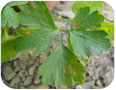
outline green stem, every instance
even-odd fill
[[[63,46],[63,42],[61,32],[59,32],[59,36],[60,46],[62,47]]]
[[[58,31],[65,32],[70,32],[70,30],[61,29]]]
[[[64,18],[53,17],[54,20],[61,21],[65,21],[72,22],[72,19],[68,19]]]

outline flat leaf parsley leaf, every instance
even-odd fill
[[[90,13],[90,8],[88,7],[82,7],[84,8],[80,8],[77,13],[75,17],[73,19],[72,23],[71,28],[74,28],[75,30],[75,28],[79,30],[82,29],[80,30],[84,29],[93,28],[100,26],[100,25],[104,20],[104,16],[103,15],[98,12],[100,11],[94,11]]]
[[[78,82],[82,83],[84,79],[84,77],[83,73],[86,72],[85,68],[81,62],[77,57],[71,50],[66,47],[62,45],[62,47],[60,46],[59,48],[52,52],[52,53],[47,59],[40,67],[39,69],[39,73],[42,77],[42,82],[46,85],[51,85],[53,80],[53,76],[55,75],[55,85],[57,88],[62,85],[71,86],[72,86],[73,82]]]
[[[102,51],[106,51],[111,47],[110,40],[104,37],[108,36],[106,35],[108,34],[103,31],[94,31],[80,30],[72,30],[70,33],[70,41],[72,49],[73,49],[77,56],[83,58],[88,59],[89,55],[90,57],[90,52],[89,48],[90,48],[98,54],[102,54]]]
[[[21,12],[19,14],[21,21],[22,24],[24,25],[28,25],[35,26],[39,28],[42,28],[47,29],[45,28],[49,29],[48,28],[52,29],[56,29],[56,27],[53,21],[49,11],[45,3],[46,2],[35,2],[37,1],[33,2],[33,8],[29,6],[23,6],[23,8]]]

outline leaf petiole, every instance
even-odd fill
[[[61,48],[63,45],[62,35],[60,31],[59,34],[59,38]]]
[[[60,29],[59,30],[59,31],[64,32],[70,32],[70,30]]]
[[[72,22],[72,19],[68,19],[64,18],[53,17],[54,20],[61,21],[65,21]]]

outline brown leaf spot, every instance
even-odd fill
[[[73,69],[74,67],[71,63],[70,67]]]
[[[78,60],[76,60],[76,63],[79,64],[81,62]]]
[[[97,30],[95,27],[94,30]]]
[[[75,26],[77,29],[79,22],[75,22],[74,24],[74,28]]]
[[[65,67],[63,71],[65,74],[67,71],[67,69]]]
[[[78,72],[74,71],[74,75],[78,74],[76,73]]]
[[[108,29],[108,32],[112,31],[110,30],[112,29]]]
[[[31,33],[30,30],[25,30],[24,33],[28,35]]]

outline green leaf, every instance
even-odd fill
[[[49,29],[48,28],[56,29],[56,27],[53,21],[49,11],[45,3],[46,2],[37,1],[39,2],[34,1],[36,2],[33,2],[33,6],[34,8],[27,6],[23,6],[23,9],[22,10],[19,14],[21,21],[22,24],[25,25],[38,26],[36,27],[47,29],[45,28]]]
[[[16,6],[21,5],[25,5],[29,2],[27,1],[12,1],[10,2],[6,5],[11,6]]]
[[[5,15],[5,11],[2,11],[1,16],[1,26],[4,27],[7,23],[7,19]]]
[[[8,57],[11,57],[12,55],[12,57],[16,55],[16,51],[14,49],[14,45],[13,41],[19,36],[14,36],[8,35],[8,32],[4,29],[2,29],[1,36],[1,63],[9,61],[10,58]]]
[[[78,1],[74,3],[72,9],[75,14],[76,14],[81,7],[84,7],[89,6],[90,8],[90,10],[91,12],[96,10],[101,7],[103,7],[104,2],[102,1]]]
[[[73,50],[76,54],[78,57],[88,59],[90,55],[90,53],[89,48],[90,48],[98,54],[100,54],[104,51],[107,51],[111,46],[110,42],[109,42],[110,40],[104,37],[108,36],[106,35],[108,34],[103,31],[94,31],[80,30],[72,30],[70,33],[70,40],[71,46]]]
[[[6,41],[9,37],[7,30],[3,29],[1,31],[1,42]]]
[[[103,22],[99,28],[95,28],[92,30],[103,30],[108,34],[107,37],[110,38],[114,38],[114,24],[109,22]]]
[[[85,29],[94,28],[100,26],[100,25],[104,20],[104,16],[103,15],[98,12],[100,11],[94,11],[90,13],[90,8],[88,7],[82,7],[84,8],[80,8],[77,13],[72,22],[71,28],[80,30],[83,29],[84,30]]]
[[[14,43],[10,41],[8,42],[2,43],[1,46],[1,63],[9,61],[9,57],[11,56],[15,56],[16,54],[15,50],[14,49]]]
[[[79,59],[77,57],[71,50],[66,47],[62,45],[63,46],[61,46],[54,51],[52,53],[47,59],[40,67],[39,69],[39,73],[42,77],[42,82],[46,85],[52,85],[52,83],[54,79],[53,77],[55,76],[55,85],[57,88],[62,85],[71,86],[72,86],[73,83],[76,82],[82,83],[84,79],[84,77],[83,73],[87,72],[86,71],[83,65]]]
[[[46,52],[56,33],[56,31],[50,30],[46,29],[48,30],[42,30],[44,29],[40,30],[31,30],[21,29],[23,30],[18,30],[17,34],[22,37],[17,38],[14,42],[14,45],[16,52],[21,52],[28,49],[33,49],[34,48],[38,50],[38,52]]]
[[[33,8],[27,5],[23,6],[22,5],[22,9],[20,13],[19,14],[21,21],[21,22],[23,25],[27,25],[28,27],[27,31],[26,29],[28,35],[24,35],[26,34],[21,30],[17,31],[20,32],[21,37],[16,40],[15,41],[15,48],[17,52],[23,51],[29,49],[33,49],[34,47],[34,55],[41,52],[46,52],[50,45],[50,44],[54,37],[56,33],[57,29],[53,21],[49,11],[45,3],[45,2],[36,1],[32,3]],[[33,29],[36,28],[36,30],[32,30],[28,32],[28,29]]]
[[[8,2],[10,3],[6,4],[2,11],[1,16],[1,24],[3,28],[7,23],[8,21],[8,26],[10,27],[17,28],[19,25],[20,21],[17,13],[12,7],[13,6],[24,5],[28,3],[27,1],[11,1],[13,2]]]
[[[7,23],[8,21],[8,26],[10,27],[17,28],[19,24],[20,21],[19,20],[18,14],[14,11],[14,9],[8,6],[5,6],[5,7],[2,12],[1,15],[1,24],[3,28]]]

